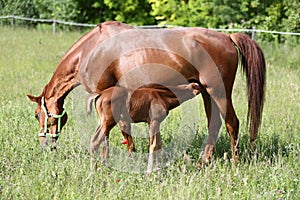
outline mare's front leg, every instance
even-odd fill
[[[127,141],[127,146],[128,156],[130,156],[131,152],[135,152],[135,147],[131,134],[131,126],[129,122],[119,120],[119,125],[125,140]]]
[[[202,94],[203,102],[204,100],[205,112],[207,117],[208,129],[208,136],[204,151],[202,155],[200,163],[198,165],[199,168],[201,168],[203,164],[209,162],[213,153],[214,147],[216,143],[218,136],[219,131],[222,124],[220,113],[219,109],[215,102],[207,92],[203,92]]]
[[[149,174],[151,173],[153,169],[154,161],[156,161],[156,162],[159,167],[160,163],[160,151],[162,147],[162,143],[160,133],[160,121],[156,120],[152,120],[149,124],[149,156],[148,160],[147,173]]]

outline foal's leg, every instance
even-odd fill
[[[101,160],[107,160],[107,159],[109,155],[109,133],[113,126],[108,126],[104,123],[100,123],[102,124],[99,124],[90,142],[90,153],[91,163],[93,166],[95,159],[94,154],[97,153],[98,150],[100,145],[102,146],[100,156]]]
[[[154,161],[156,160],[158,165],[160,164],[160,155],[159,149],[160,151],[162,147],[162,143],[160,133],[160,121],[156,120],[152,120],[149,124],[149,157],[148,161],[147,172],[148,174],[152,172],[153,166]]]
[[[131,153],[131,152],[135,152],[135,148],[133,140],[131,134],[131,126],[129,122],[123,121],[120,120],[119,123],[120,128],[124,137],[124,139],[126,139],[128,141],[127,146],[128,155],[132,154]]]
[[[200,167],[205,163],[209,162],[211,158],[218,135],[222,123],[221,121],[219,109],[216,103],[215,102],[207,92],[205,92],[201,94],[204,102],[205,110],[208,122],[208,135],[207,142],[205,146],[204,152],[202,156],[201,160],[198,166]]]

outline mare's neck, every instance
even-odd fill
[[[98,42],[101,27],[99,25],[83,36],[68,50],[61,60],[56,69],[50,81],[45,87],[42,95],[45,97],[45,100],[51,103],[58,104],[58,108],[62,108],[65,98],[71,90],[79,84],[78,77],[78,73],[80,65],[82,61],[82,55],[84,51],[87,56],[87,51],[92,51],[92,46],[87,44],[97,44]]]
[[[73,58],[71,62],[70,63],[70,59],[66,59],[60,62],[57,68],[48,84],[45,87],[43,93],[44,98],[45,96],[45,100],[57,105],[62,108],[64,101],[65,98],[72,89],[78,85],[77,78],[78,70],[78,66],[77,68],[79,58]]]

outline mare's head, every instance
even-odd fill
[[[66,124],[67,120],[67,114],[63,108],[59,103],[51,103],[50,101],[46,101],[43,95],[36,97],[31,95],[27,95],[27,96],[32,102],[36,102],[37,103],[37,107],[35,111],[35,118],[38,120],[40,129],[37,135],[39,136],[40,146],[44,146],[48,144],[48,140],[50,140],[50,144],[52,148],[56,148],[56,142],[60,134],[62,127]]]

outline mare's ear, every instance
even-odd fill
[[[27,97],[32,101],[38,103],[40,101],[40,97],[36,97],[29,94],[27,94]]]

